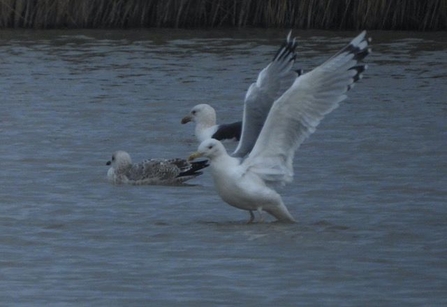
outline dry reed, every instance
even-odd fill
[[[428,30],[447,30],[447,0],[328,0],[324,1],[312,0],[0,0],[0,28],[122,28],[145,27],[251,27],[282,27],[308,29],[357,29]]]

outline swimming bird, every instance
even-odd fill
[[[313,133],[323,117],[336,108],[340,102],[347,98],[346,94],[362,76],[368,65],[358,63],[371,52],[368,45],[369,41],[364,30],[346,46],[328,60],[311,71],[298,77],[287,91],[275,101],[270,111],[252,150],[244,160],[230,156],[220,141],[213,139],[204,140],[199,146],[197,151],[187,158],[191,161],[199,157],[207,157],[210,161],[210,167],[215,186],[219,195],[226,203],[237,208],[250,211],[250,223],[255,219],[252,211],[257,210],[262,221],[264,211],[275,217],[279,222],[296,222],[283,202],[280,195],[273,189],[277,185],[283,185],[292,181],[294,176],[293,167],[294,154],[303,141]]]
[[[202,161],[192,162],[191,163],[184,159],[179,158],[169,159],[153,159],[145,160],[141,162],[133,164],[130,155],[124,151],[117,151],[112,155],[112,159],[105,164],[111,166],[108,171],[107,176],[110,182],[117,184],[123,183],[137,185],[171,185],[180,184],[188,180],[197,177],[203,173],[199,171],[209,165],[206,160]]]
[[[250,85],[245,97],[244,106],[243,120],[229,124],[216,125],[216,112],[209,104],[200,104],[193,107],[189,113],[182,119],[181,123],[185,124],[192,121],[196,123],[195,132],[196,137],[200,143],[209,138],[213,138],[218,140],[233,139],[240,141],[234,153],[235,156],[242,157],[246,155],[252,148],[266,118],[271,106],[276,98],[280,96],[293,82],[296,77],[302,73],[302,70],[291,71],[296,59],[296,52],[297,44],[295,39],[291,39],[291,31],[285,41],[278,50],[273,59],[258,75],[256,82]]]
[[[230,140],[234,139],[238,142],[241,134],[242,122],[236,122],[229,124],[222,124],[220,125],[216,124],[216,113],[213,107],[207,104],[200,104],[193,107],[188,115],[184,116],[181,121],[182,124],[185,124],[189,122],[196,122],[195,135],[199,143],[209,138],[213,138],[219,140]]]

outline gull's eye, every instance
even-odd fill
[[[194,110],[191,112],[194,116],[196,113],[196,111]]]
[[[212,149],[213,147],[213,145],[210,145],[209,144],[208,149]]]
[[[112,156],[112,161],[116,160],[115,159],[115,156]]]

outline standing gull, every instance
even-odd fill
[[[303,141],[313,133],[324,116],[336,108],[340,102],[347,98],[346,94],[361,77],[367,66],[358,62],[364,59],[370,52],[365,30],[345,47],[327,61],[313,70],[297,78],[289,89],[279,98],[275,101],[271,109],[253,148],[244,161],[228,155],[222,143],[214,139],[207,139],[199,145],[198,151],[190,156],[190,161],[202,156],[210,158],[210,167],[217,191],[221,198],[230,205],[250,212],[250,223],[254,220],[253,210],[257,210],[263,220],[262,211],[266,211],[281,222],[294,222],[295,220],[283,203],[280,195],[273,189],[274,185],[289,183],[293,180],[293,160],[295,152]]]
[[[208,166],[207,161],[188,162],[187,160],[178,158],[170,159],[153,159],[145,160],[141,162],[133,164],[130,155],[124,151],[117,151],[112,155],[112,159],[105,164],[111,166],[108,171],[107,176],[110,182],[117,184],[123,183],[137,185],[171,185],[180,184],[188,180],[197,177],[203,173],[199,171]]]
[[[216,125],[216,114],[214,108],[207,104],[200,104],[193,107],[189,113],[182,120],[182,125],[192,121],[196,123],[195,134],[199,142],[203,142],[205,139],[212,138],[219,140],[232,139],[241,140],[233,155],[243,158],[252,148],[266,118],[272,104],[293,82],[296,77],[302,72],[301,70],[291,71],[297,57],[295,52],[297,45],[295,39],[291,39],[291,31],[285,41],[276,53],[272,61],[259,74],[256,82],[251,85],[246,94],[244,102],[244,108],[243,121],[224,125]]]

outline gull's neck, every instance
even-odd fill
[[[232,157],[225,152],[216,157],[214,157],[211,161],[210,165],[211,169],[213,169],[218,172],[226,172],[233,168],[234,167],[236,167],[240,165],[240,160],[237,158]]]
[[[124,173],[128,171],[132,166],[132,163],[126,162],[128,161],[124,162],[123,160],[123,162],[117,165],[115,171],[120,173]]]
[[[200,116],[200,117],[196,119],[196,127],[201,127],[201,129],[203,129],[216,125],[216,115],[214,114],[208,113],[210,114],[204,114]]]
[[[215,125],[208,126],[208,125],[197,124],[195,130],[195,134],[197,139],[201,142],[202,142],[207,139],[212,137],[212,135],[216,132],[217,128],[217,126]]]

